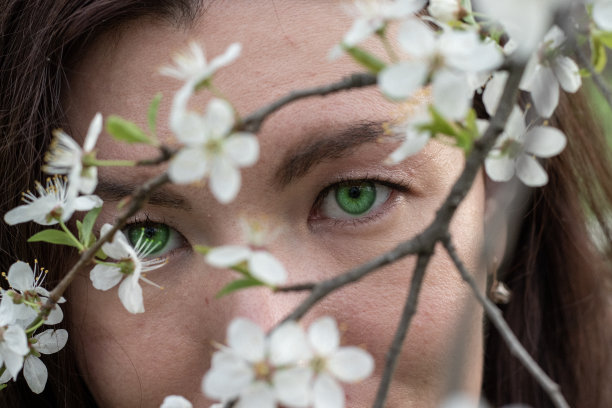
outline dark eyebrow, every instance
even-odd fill
[[[139,185],[135,183],[122,183],[106,180],[100,180],[96,189],[96,193],[100,195],[103,200],[108,201],[119,201],[127,197],[134,192]],[[170,193],[162,189],[153,191],[148,201],[151,205],[176,209],[181,209],[189,212],[192,208],[188,203],[188,200],[182,195],[174,193]]]
[[[297,145],[286,153],[274,176],[274,181],[277,186],[282,189],[295,179],[302,177],[309,172],[312,167],[326,160],[339,158],[349,154],[358,147],[364,144],[376,142],[384,133],[384,122],[365,121],[352,124],[339,130],[325,131],[325,137],[307,140]]]

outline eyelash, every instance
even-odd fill
[[[167,223],[164,218],[157,218],[150,216],[147,212],[135,215],[133,219],[129,220],[125,225],[122,231],[130,243],[131,244],[128,232],[130,228],[141,227],[151,227],[159,225],[166,225],[172,233],[176,234],[176,237],[180,242],[176,248],[174,248],[168,252],[161,255],[151,255],[151,257],[159,257],[168,258],[172,256],[177,252],[190,246],[185,238],[178,230]]]
[[[389,202],[395,198],[398,193],[406,193],[410,191],[410,184],[402,180],[401,182],[377,176],[366,176],[362,178],[354,178],[344,177],[335,182],[328,185],[319,193],[314,203],[309,217],[311,222],[333,222],[333,226],[356,226],[374,221],[384,214],[382,207],[388,206]],[[366,215],[343,219],[323,217],[321,214],[322,206],[326,197],[335,190],[344,185],[357,184],[360,183],[372,183],[372,184],[386,187],[391,190],[388,197],[385,202],[380,204],[372,213],[366,213]]]

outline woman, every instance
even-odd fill
[[[145,315],[128,315],[114,293],[93,290],[87,274],[78,278],[70,288],[66,324],[71,336],[67,350],[48,362],[50,378],[44,393],[36,397],[21,381],[0,394],[6,406],[159,406],[167,394],[182,394],[199,407],[209,404],[199,389],[216,342],[222,342],[228,322],[235,316],[249,317],[269,330],[298,304],[301,295],[274,294],[262,289],[245,290],[218,300],[213,297],[231,278],[228,272],[209,267],[191,245],[244,244],[238,217],[263,217],[278,233],[266,247],[287,266],[290,284],[325,279],[376,256],[425,228],[462,168],[463,154],[455,148],[431,142],[420,154],[391,169],[381,163],[395,145],[376,142],[397,109],[370,89],[292,104],[271,118],[258,135],[262,153],[258,164],[242,172],[243,186],[235,201],[222,207],[204,187],[166,187],[125,227],[126,236],[144,226],[164,233],[157,254],[168,258],[169,264],[149,276],[165,290],[144,287]],[[253,4],[249,2],[34,1],[3,1],[0,25],[2,117],[3,213],[15,206],[20,192],[41,178],[42,154],[50,143],[50,129],[60,127],[81,140],[94,113],[117,114],[144,124],[148,102],[159,90],[164,93],[158,132],[163,142],[173,143],[165,123],[177,81],[157,74],[159,67],[194,38],[205,45],[210,56],[220,55],[233,40],[243,42],[241,59],[216,74],[215,84],[243,115],[293,89],[329,83],[359,68],[347,58],[330,64],[325,55],[339,40],[351,22],[336,2],[300,4],[280,0]],[[514,295],[504,310],[506,319],[531,354],[558,383],[572,406],[605,407],[612,401],[604,386],[609,374],[609,262],[595,249],[586,226],[591,219],[604,226],[612,192],[608,151],[580,96],[564,99],[554,121],[571,139],[568,150],[548,163],[549,185],[533,192],[511,253],[504,253],[503,276]],[[539,407],[549,406],[549,399],[508,351],[494,330],[484,330],[482,313],[447,257],[438,252],[432,259],[415,317],[392,385],[389,406],[435,406],[450,387],[477,397],[481,392],[492,404],[523,402]],[[377,367],[372,379],[347,389],[347,406],[370,406],[410,278],[414,260],[408,258],[332,295],[307,316],[306,322],[327,313],[346,325],[345,342],[363,345],[375,357]],[[486,274],[479,260],[492,189],[482,173],[456,215],[450,229],[462,258],[484,289]],[[17,259],[40,259],[56,281],[74,253],[24,243],[34,231],[28,226],[12,227],[2,224],[2,267],[6,269]],[[150,167],[127,171],[118,168],[101,171],[99,193],[106,202],[99,223],[112,222],[117,213],[113,204],[155,172]],[[365,184],[381,197],[356,217],[349,216],[331,192]],[[97,145],[98,158],[147,158],[156,150],[137,147],[128,151],[104,134]],[[462,353],[465,361],[451,376],[459,330],[465,335]],[[198,96],[192,106],[203,110],[209,96]]]

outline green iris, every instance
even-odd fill
[[[368,211],[374,203],[376,199],[376,189],[374,183],[367,181],[361,181],[357,182],[353,182],[339,186],[336,190],[335,195],[336,200],[340,208],[344,211],[352,215],[359,215]]]
[[[131,245],[134,246],[140,241],[141,246],[145,243],[150,243],[152,251],[149,254],[154,254],[163,250],[170,240],[170,228],[164,224],[148,224],[144,225],[136,225],[128,229],[127,235]]]

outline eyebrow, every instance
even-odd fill
[[[304,176],[316,165],[326,160],[340,158],[349,155],[357,148],[364,144],[376,142],[383,134],[384,122],[380,121],[362,121],[336,130],[326,131],[325,137],[307,140],[290,149],[285,155],[275,174],[274,179],[275,184],[281,189],[296,179]]]
[[[135,183],[124,183],[107,180],[100,180],[95,191],[105,200],[110,201],[119,201],[131,195],[140,185]],[[176,193],[170,193],[162,188],[162,189],[153,191],[149,198],[148,203],[155,206],[177,209],[181,209],[189,212],[192,208],[185,197]]]

